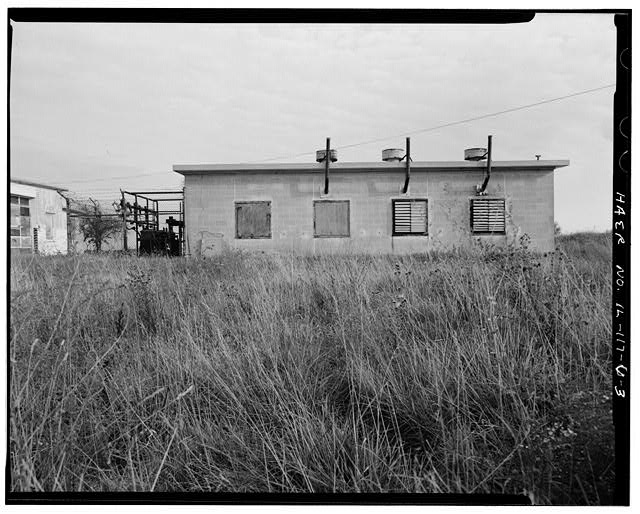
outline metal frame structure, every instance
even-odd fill
[[[174,235],[173,228],[178,227],[177,235],[179,247],[178,255],[183,256],[185,252],[184,229],[184,191],[121,191],[123,230],[123,241],[124,249],[128,251],[127,231],[132,228],[136,234],[136,253],[140,256],[140,244],[143,231],[155,234],[166,232]],[[179,202],[179,209],[161,209],[164,202]],[[167,224],[169,230],[160,228],[161,217],[166,218],[162,221]],[[178,215],[178,219],[174,219],[173,215]]]

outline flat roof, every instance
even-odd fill
[[[173,166],[173,171],[183,175],[206,174],[251,173],[310,173],[323,172],[325,167],[324,163],[315,163],[244,164],[240,163],[232,164],[179,164]],[[411,172],[446,171],[467,171],[476,169],[481,170],[486,169],[487,161],[429,161],[411,162]],[[542,169],[551,170],[569,165],[569,160],[522,160],[520,161],[492,161],[492,170],[525,171],[535,169]],[[366,172],[375,172],[393,170],[404,170],[407,165],[403,162],[381,162],[361,162],[331,163],[329,171],[337,171],[353,173]]]
[[[67,189],[55,186],[53,186],[32,181],[27,180],[10,178],[10,182],[13,183],[25,185],[34,187],[47,189],[59,191],[67,191]]]

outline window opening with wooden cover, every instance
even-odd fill
[[[252,202],[236,202],[235,206],[236,218],[236,239],[252,239],[271,238],[271,202],[267,201],[256,201]]]
[[[53,230],[54,218],[53,214],[46,214],[45,223],[45,236],[47,240],[53,240]]]
[[[426,199],[399,199],[397,200],[392,200],[393,220],[393,236],[412,235],[428,235],[428,203]]]
[[[483,199],[471,199],[471,224],[472,232],[478,234],[505,234],[505,199],[500,199],[481,198]]]
[[[314,202],[314,237],[318,238],[329,237],[350,237],[350,202],[347,200],[319,200]]]
[[[30,213],[29,198],[19,196],[15,195],[11,195],[10,199],[11,213],[10,235],[12,248],[32,248],[31,227],[31,218]]]

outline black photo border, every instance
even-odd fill
[[[321,23],[430,24],[434,23],[479,24],[525,23],[531,21],[537,13],[598,13],[613,14],[617,33],[616,90],[614,97],[612,239],[612,408],[615,431],[615,466],[616,482],[613,502],[617,505],[629,505],[630,342],[631,294],[630,279],[631,205],[631,9],[540,10],[536,9],[501,10],[483,9],[297,9],[267,8],[246,9],[158,8],[32,8],[7,8],[7,170],[10,170],[10,90],[11,80],[12,22],[138,23]],[[5,465],[5,504],[266,504],[416,505],[527,505],[531,502],[527,496],[483,494],[342,494],[194,493],[70,492],[11,492],[10,437],[8,430],[6,436],[7,459]],[[7,421],[10,414],[10,367],[9,348],[7,343]],[[6,280],[7,315],[9,321],[10,280]],[[7,278],[10,272],[10,249],[7,237]],[[10,205],[7,200],[7,228],[10,220]],[[7,171],[7,196],[10,188],[10,177]],[[7,323],[7,342],[9,338],[9,323]]]

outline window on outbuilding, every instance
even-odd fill
[[[325,237],[350,237],[350,205],[348,200],[340,201],[329,200],[314,201],[314,237],[320,238]]]
[[[399,199],[397,200],[392,200],[393,220],[393,236],[412,235],[428,235],[428,203],[426,199]]]
[[[52,240],[53,238],[53,224],[54,216],[51,214],[47,214],[45,220],[45,235],[47,240]]]
[[[236,238],[241,239],[250,239],[271,238],[271,202],[267,201],[255,201],[251,202],[236,202],[235,206],[236,222]]]
[[[471,200],[471,228],[473,233],[480,234],[505,234],[505,200],[493,198],[480,198]]]
[[[10,195],[11,216],[10,223],[10,242],[12,248],[31,248],[32,244],[31,233],[31,218],[30,213],[29,198],[14,195]]]

